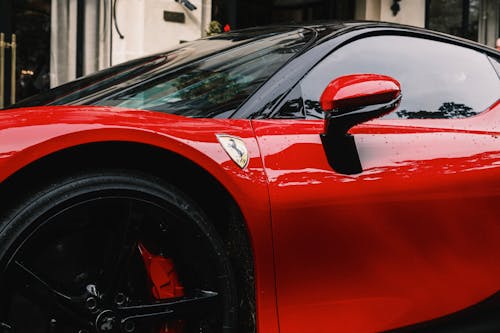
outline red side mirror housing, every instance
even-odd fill
[[[325,131],[321,136],[326,155],[330,164],[335,171],[346,174],[354,174],[363,172],[354,137],[347,132],[354,126],[384,115],[391,112],[397,108],[401,99],[401,89],[398,81],[388,76],[376,74],[354,74],[340,77],[330,82],[321,96],[320,101],[321,106],[326,113],[325,118]]]
[[[397,98],[401,93],[401,88],[399,82],[391,77],[377,74],[354,74],[340,77],[331,81],[322,94],[320,99],[320,103],[323,110],[327,112],[337,109],[342,109],[346,108],[350,109],[377,104],[387,103]]]

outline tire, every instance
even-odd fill
[[[0,221],[0,332],[31,333],[79,332],[198,333],[235,333],[236,327],[238,302],[232,270],[220,238],[200,208],[179,190],[157,178],[139,173],[113,170],[104,172],[90,172],[59,180],[27,197],[17,208],[10,211]]]

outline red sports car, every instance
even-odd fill
[[[380,23],[346,23],[298,27],[286,26],[235,31],[181,45],[178,49],[122,64],[56,88],[0,112],[0,333],[73,333],[108,332],[169,333],[438,332],[499,332],[500,326],[500,52],[478,44],[421,29]]]

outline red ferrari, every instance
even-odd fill
[[[478,44],[422,29],[379,23],[341,23],[317,26],[258,28],[231,32],[181,45],[178,49],[125,63],[77,80],[21,102],[0,113],[0,333],[56,333],[133,332],[144,333],[463,332],[500,332],[500,52]]]

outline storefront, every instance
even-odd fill
[[[17,101],[86,74],[109,66],[110,62],[109,54],[111,50],[109,42],[110,38],[110,1],[88,0],[3,0],[0,5],[0,38],[4,39],[0,46],[0,106],[7,106]]]
[[[234,29],[259,25],[357,19],[393,22],[424,27],[474,40],[494,47],[500,33],[500,0],[292,0],[51,0],[3,0],[0,4],[0,30],[5,41],[0,43],[0,107],[71,80],[121,62],[174,47],[181,42],[195,39],[205,35],[211,21],[215,20]],[[18,39],[13,44],[13,35]]]
[[[2,0],[0,4],[0,81],[0,106],[10,104],[15,101],[48,89],[50,85],[50,51],[51,11],[50,0],[29,1],[25,0]]]
[[[0,33],[3,33],[4,41],[0,43],[0,108],[19,100],[76,78],[134,58],[168,49],[186,40],[193,40],[201,37],[211,18],[211,0],[111,0],[1,0],[0,5]],[[13,36],[18,39],[16,43],[12,43]]]

